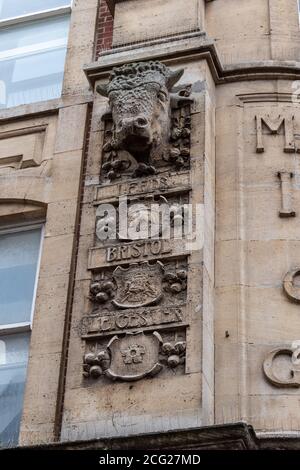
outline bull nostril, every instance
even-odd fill
[[[135,121],[135,125],[138,127],[146,127],[148,124],[148,122],[146,118],[142,117],[138,117]]]

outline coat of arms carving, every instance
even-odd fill
[[[149,262],[144,262],[139,264],[135,263],[126,268],[119,266],[114,271],[113,276],[117,286],[117,290],[114,298],[112,302],[117,308],[122,309],[143,307],[157,304],[160,300],[162,296],[162,281],[164,273],[163,264],[158,261],[154,264],[150,264]]]

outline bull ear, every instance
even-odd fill
[[[96,89],[97,93],[99,93],[101,96],[108,97],[108,84],[105,84],[101,85],[97,85]]]
[[[167,89],[170,91],[173,87],[180,79],[182,77],[184,73],[184,69],[179,69],[179,70],[172,72],[168,79],[167,80]]]

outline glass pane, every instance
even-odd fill
[[[55,8],[65,6],[70,6],[72,0],[0,0],[0,18],[1,20],[32,13]]]
[[[25,386],[30,334],[27,333],[12,335],[0,336],[0,428],[0,447],[6,447],[16,445],[18,441],[19,429],[23,403],[24,388]]]
[[[25,231],[0,235],[0,324],[4,325],[30,321],[36,276],[41,234],[41,229],[36,229]]]
[[[1,70],[0,91],[0,108],[15,106],[28,103],[52,99],[60,97],[63,78],[69,20],[69,15],[60,17],[44,20],[6,28],[0,31],[0,66]]]
[[[39,49],[51,48],[51,42],[60,43],[66,46],[67,42],[67,35],[70,15],[64,15],[62,16],[36,21],[32,21],[24,24],[22,23],[0,29],[0,52],[6,52],[5,58],[21,56],[32,53]],[[0,57],[4,54],[0,54]]]

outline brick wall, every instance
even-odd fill
[[[105,0],[100,0],[99,8],[98,21],[96,36],[96,49],[95,53],[96,55],[96,59],[103,50],[111,49],[112,44],[113,22],[113,18],[110,13]]]

